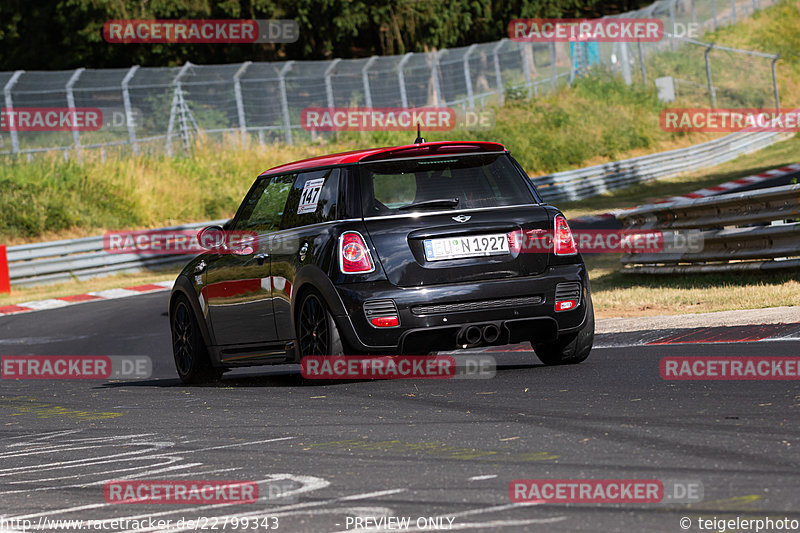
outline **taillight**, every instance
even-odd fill
[[[556,215],[554,222],[555,229],[554,244],[554,253],[558,256],[565,256],[577,254],[577,247],[567,221],[563,215]]]
[[[342,273],[349,274],[368,273],[374,271],[374,265],[369,251],[360,233],[353,231],[348,231],[341,235],[339,241],[339,257],[340,269]]]

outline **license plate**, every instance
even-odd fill
[[[430,261],[434,261],[473,257],[509,254],[507,234],[490,234],[459,237],[453,237],[423,240],[426,259]]]

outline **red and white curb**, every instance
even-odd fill
[[[170,280],[143,285],[98,291],[82,294],[28,302],[12,305],[0,306],[0,316],[24,313],[43,310],[55,309],[88,302],[115,299],[167,290],[173,287],[174,281]]]
[[[694,192],[683,195],[675,196],[665,199],[654,201],[647,205],[670,203],[678,202],[718,195],[744,186],[800,172],[800,163],[796,163],[789,165],[774,169],[728,182],[712,187],[701,189]],[[642,206],[615,210],[605,213],[580,217],[570,220],[570,222],[591,223],[616,218],[616,215],[629,210],[637,209]]]

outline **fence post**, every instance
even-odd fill
[[[129,136],[129,142],[131,145],[134,155],[139,155],[139,146],[136,138],[135,127],[130,99],[129,88],[129,83],[139,68],[139,66],[137,65],[132,67],[126,74],[121,83],[124,110],[125,114],[125,118]]]
[[[671,26],[670,35],[670,49],[674,51],[677,47],[677,43],[674,38],[675,32],[675,26],[676,22],[675,13],[675,9],[677,0],[671,0],[669,6],[669,10]],[[622,42],[623,46],[627,43],[623,43]]]
[[[736,15],[736,5],[735,0],[731,0],[732,18],[732,23],[736,23],[737,18]]]
[[[234,83],[234,94],[235,96],[238,119],[241,135],[242,146],[246,148],[248,144],[248,138],[246,126],[246,119],[243,102],[241,87],[241,77],[252,62],[251,61],[247,61],[242,64],[233,77]]]
[[[378,56],[371,56],[367,61],[361,71],[362,76],[363,88],[365,96],[365,107],[369,108],[373,108],[372,99],[370,85],[369,81],[368,70],[372,65],[378,58]]]
[[[555,44],[552,40],[549,43],[549,51],[551,66],[551,80],[553,91],[557,90],[557,72],[556,61]]]
[[[707,78],[707,86],[708,86],[711,108],[715,108],[716,100],[712,80],[712,76],[711,72],[709,55],[715,43],[710,43],[706,49],[704,53],[705,62]]]
[[[11,90],[21,76],[26,71],[22,70],[16,71],[5,85],[3,90],[5,99],[5,106],[8,111],[13,111],[13,102],[11,94]],[[10,128],[10,134],[12,145],[12,153],[17,154],[20,150],[17,128]]]
[[[771,67],[773,86],[774,95],[776,106],[776,111],[780,111],[780,106],[778,88],[777,84],[776,71],[776,64],[780,57],[780,53],[774,57],[771,63]]]
[[[467,49],[462,60],[466,87],[468,104],[470,109],[474,109],[474,94],[471,79],[471,73],[469,63],[469,59],[472,53],[477,46],[476,44],[472,44]]]
[[[279,72],[279,86],[281,98],[281,104],[284,126],[285,138],[287,145],[292,145],[293,142],[289,112],[288,107],[288,102],[285,78],[286,73],[292,68],[294,61],[287,61]]]
[[[69,109],[74,110],[76,106],[75,105],[73,90],[74,85],[78,80],[85,68],[77,68],[68,81],[65,86],[67,103]],[[79,161],[82,159],[79,131],[73,120],[73,125],[72,129],[73,139],[76,151],[76,155]]]
[[[432,53],[431,68],[431,78],[433,86],[434,96],[434,107],[438,107],[446,103],[441,92],[441,87],[439,83],[439,56],[447,51],[446,49],[438,52],[434,50]]]
[[[533,95],[533,90],[531,84],[531,76],[530,67],[527,54],[530,52],[532,60],[533,56],[532,47],[531,43],[520,43],[520,55],[522,63],[523,73],[525,80],[525,84],[528,90],[528,99],[531,99]]]
[[[401,100],[401,106],[404,108],[408,108],[408,102],[407,93],[405,85],[405,80],[403,70],[405,64],[411,57],[414,54],[410,52],[405,54],[401,60],[398,64],[397,68],[398,84],[400,92]]]
[[[716,31],[718,27],[717,15],[716,4],[716,0],[711,0],[712,11],[713,25],[714,30]]]
[[[181,90],[180,81],[181,79],[192,65],[190,62],[186,62],[178,72],[170,85],[174,85],[173,99],[170,111],[170,117],[168,123],[168,130],[166,135],[165,150],[168,156],[172,157],[173,155],[171,138],[174,125],[174,118],[177,111],[178,113],[179,97],[179,93]]]
[[[690,0],[691,11],[692,17],[692,21],[695,25],[697,22],[697,16],[695,4],[695,0]]]
[[[332,85],[331,76],[337,65],[341,61],[340,57],[332,60],[330,64],[327,68],[324,73],[325,88],[326,90],[327,104],[329,108],[335,107],[334,102],[334,98]]]
[[[4,245],[0,245],[0,293],[10,293],[10,281],[9,268],[8,264],[6,246]]]
[[[644,85],[646,86],[647,84],[646,68],[645,64],[644,59],[643,49],[641,41],[637,41],[638,52],[640,67],[641,72]]]
[[[495,74],[497,86],[498,102],[502,106],[504,102],[504,90],[502,85],[502,81],[501,72],[498,53],[500,49],[505,43],[507,39],[503,39],[498,42],[492,50]]]

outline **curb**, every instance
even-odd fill
[[[18,314],[44,310],[61,308],[93,301],[116,299],[167,290],[173,288],[174,280],[159,282],[123,288],[110,289],[82,294],[28,302],[12,305],[0,306],[0,316]]]
[[[721,184],[713,187],[704,188],[688,194],[670,197],[666,199],[658,200],[645,205],[658,205],[668,203],[673,203],[718,195],[741,187],[758,183],[791,174],[800,172],[800,163],[797,163],[781,167]],[[638,206],[630,208],[615,210],[605,213],[574,218],[568,221],[585,224],[589,224],[616,218],[616,215],[623,212],[639,208],[644,206]]]

